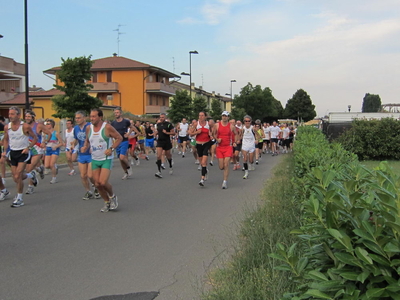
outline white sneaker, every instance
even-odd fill
[[[222,184],[222,189],[227,189],[227,181],[224,180]]]
[[[32,186],[28,186],[26,193],[27,194],[33,194],[34,192],[34,187]]]
[[[24,205],[24,203],[22,199],[15,198],[11,206],[12,207],[20,207]]]
[[[130,164],[132,166],[134,166],[134,161],[135,160],[131,159]]]
[[[127,169],[127,174],[129,179],[132,175],[132,168],[128,168],[130,169]]]
[[[110,200],[110,206],[109,210],[115,210],[118,206],[118,199],[116,195],[113,196],[115,197],[111,197]]]
[[[123,174],[122,180],[126,180],[128,177],[128,173],[124,173],[124,176]]]
[[[136,166],[139,166],[140,165],[140,161],[139,157],[136,161]]]
[[[1,191],[0,194],[0,201],[2,201],[6,199],[6,197],[10,194],[8,190],[3,191],[5,192]]]
[[[197,159],[195,162],[196,165],[199,165],[200,163]]]
[[[54,184],[58,182],[56,178],[54,176],[50,182],[52,184]]]
[[[155,172],[155,176],[159,178],[162,178],[162,176],[161,172],[157,172],[156,174]]]
[[[200,164],[198,167],[199,172],[202,168],[202,166]]]
[[[161,164],[161,167],[164,171],[165,169],[165,168],[164,164]]]
[[[202,178],[199,183],[200,186],[204,187],[204,181]]]
[[[170,168],[169,174],[172,175],[173,173],[173,168]]]
[[[248,169],[247,171],[246,169],[245,174],[243,177],[243,179],[248,179]]]
[[[76,171],[75,173],[75,170],[71,170],[68,174],[70,176],[75,175]]]

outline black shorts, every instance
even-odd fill
[[[261,150],[263,149],[263,142],[259,142],[257,145],[257,148]]]
[[[30,164],[31,160],[31,154],[30,150],[27,154],[22,154],[22,151],[24,150],[10,150],[9,155],[10,164],[13,166],[17,166],[18,164],[22,162],[27,162],[25,163]]]
[[[241,142],[240,144],[237,144],[236,147],[233,147],[234,151],[241,151],[242,147],[242,146]]]
[[[270,144],[270,140],[268,139],[266,139],[262,141],[264,142],[264,143],[268,145]]]
[[[178,138],[178,142],[181,143],[188,141],[188,136],[179,136]]]
[[[211,141],[210,141],[203,144],[196,144],[197,154],[198,152],[198,157],[207,156],[208,156],[208,153],[211,147]]]
[[[274,143],[278,143],[278,139],[276,138],[271,138],[271,142]]]
[[[167,151],[171,149],[172,149],[172,144],[170,140],[168,141],[157,141],[157,145],[156,146],[157,148],[161,148],[166,151]]]

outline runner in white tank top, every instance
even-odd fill
[[[244,118],[244,125],[242,129],[242,149],[243,161],[245,172],[243,179],[248,179],[248,170],[254,170],[254,153],[256,144],[260,138],[259,134],[253,130],[253,126],[251,124],[252,118],[247,115]],[[248,160],[250,163],[250,169],[248,164]]]
[[[65,150],[68,165],[71,171],[67,174],[71,176],[75,174],[75,171],[73,163],[77,160],[77,157],[79,149],[79,144],[77,143],[76,142],[74,134],[74,125],[72,120],[67,120],[66,125],[67,129],[65,131],[65,145],[66,143]]]
[[[179,150],[178,154],[181,154],[182,152],[182,158],[186,157],[185,156],[186,149],[187,145],[187,141],[189,140],[188,133],[189,125],[186,118],[183,118],[181,123],[179,123],[177,127],[178,135],[179,146]]]
[[[3,141],[4,150],[2,155],[6,156],[6,150],[10,147],[9,157],[11,165],[11,169],[14,180],[17,185],[17,195],[12,203],[11,207],[20,207],[24,205],[22,198],[23,188],[24,187],[23,180],[27,178],[31,178],[35,187],[37,184],[36,174],[34,170],[30,173],[26,174],[25,169],[27,162],[30,162],[30,150],[37,141],[37,137],[28,123],[22,123],[20,118],[21,114],[20,109],[16,107],[11,107],[9,110],[9,115],[10,123],[5,128],[5,133]],[[31,142],[29,141],[29,137],[31,137]],[[4,193],[3,189],[1,193]]]

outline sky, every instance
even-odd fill
[[[400,0],[171,0],[167,1],[119,0],[66,0],[62,1],[46,0],[28,0],[29,64],[29,83],[49,90],[54,82],[43,74],[44,70],[61,65],[61,58],[93,55],[92,59],[108,57],[118,52],[118,40],[119,36],[119,55],[164,69],[174,73],[189,72],[189,51],[197,50],[199,54],[192,54],[192,82],[209,92],[214,91],[223,95],[231,92],[231,80],[237,80],[232,85],[234,95],[249,83],[271,89],[274,96],[284,106],[298,89],[305,89],[316,108],[317,116],[321,117],[331,112],[345,112],[351,104],[351,111],[361,111],[362,101],[366,93],[379,94],[383,103],[400,103]],[[0,55],[12,58],[24,64],[24,0],[0,0],[0,34],[4,36],[0,41]],[[189,77],[182,76],[181,82],[189,84]]]

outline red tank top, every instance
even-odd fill
[[[222,125],[222,123],[219,123],[218,127],[217,138],[222,140],[218,144],[218,146],[223,147],[227,146],[231,146],[232,144],[233,137],[232,136],[233,134],[231,130],[231,124],[229,123],[225,126]]]
[[[201,132],[201,133],[196,136],[196,141],[199,142],[204,143],[202,142],[207,142],[211,140],[209,135],[209,131],[210,127],[207,120],[206,125],[202,126],[201,127],[200,122],[198,122],[197,127],[196,129],[199,130],[200,128]]]

